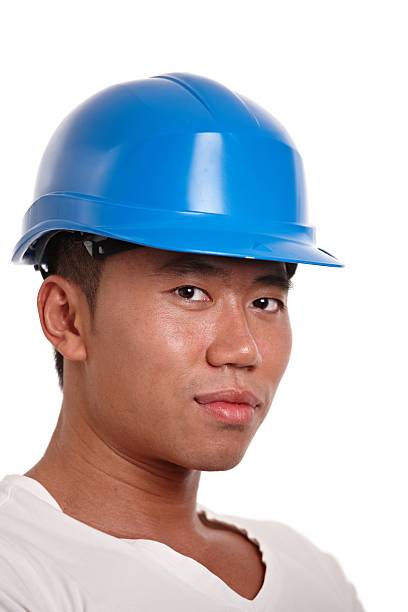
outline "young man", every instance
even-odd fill
[[[286,298],[298,263],[342,266],[335,257],[314,245],[314,228],[308,225],[301,159],[284,128],[261,107],[210,79],[186,73],[172,73],[109,87],[86,100],[59,125],[46,150],[38,173],[34,202],[24,217],[23,234],[13,253],[13,262],[33,265],[43,276],[37,303],[43,333],[53,346],[63,400],[58,422],[43,458],[24,474],[8,474],[0,483],[0,609],[10,611],[171,611],[362,612],[355,588],[349,583],[336,559],[284,524],[216,513],[196,503],[201,471],[229,470],[237,465],[266,417],[289,358],[292,338]]]

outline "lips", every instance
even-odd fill
[[[204,404],[216,402],[225,402],[247,404],[255,408],[261,404],[261,400],[251,392],[247,390],[226,389],[210,393],[200,394],[195,396],[195,400],[200,404]]]

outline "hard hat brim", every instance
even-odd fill
[[[228,215],[206,213],[149,209],[105,201],[76,194],[47,194],[35,202],[26,213],[23,223],[23,237],[13,248],[12,263],[40,264],[36,259],[36,242],[48,233],[67,230],[91,233],[158,249],[261,260],[270,260],[338,267],[344,266],[335,256],[316,246],[314,239],[314,227],[292,223],[268,223],[268,232],[264,232],[259,220],[248,218],[246,231],[237,231]],[[54,221],[49,213],[58,209],[59,219]]]

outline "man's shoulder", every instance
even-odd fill
[[[266,544],[273,545],[275,551],[284,551],[286,555],[292,552],[297,556],[304,555],[310,558],[310,554],[319,559],[322,555],[328,554],[321,549],[307,536],[300,530],[284,522],[274,519],[261,519],[235,514],[228,514],[215,512],[200,504],[199,508],[205,510],[206,514],[210,519],[221,520],[225,521],[245,531],[248,536],[254,535],[255,537],[259,536]]]
[[[348,589],[350,585],[344,572],[339,562],[335,556],[321,547],[300,529],[289,524],[275,519],[260,519],[234,514],[217,514],[206,508],[207,515],[220,518],[243,529],[248,536],[256,539],[261,547],[268,549],[288,576],[305,573],[312,575],[340,590]]]

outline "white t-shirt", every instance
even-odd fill
[[[300,533],[280,522],[245,518],[213,512],[197,503],[197,511],[204,511],[209,520],[217,520],[234,525],[259,546],[266,569],[263,586],[253,600],[245,599],[202,564],[158,541],[143,539],[120,539],[94,528],[65,514],[46,488],[33,478],[17,474],[9,474],[0,481],[0,611],[5,612],[163,612],[349,612],[364,612],[353,585],[348,581],[336,559],[318,548]]]

